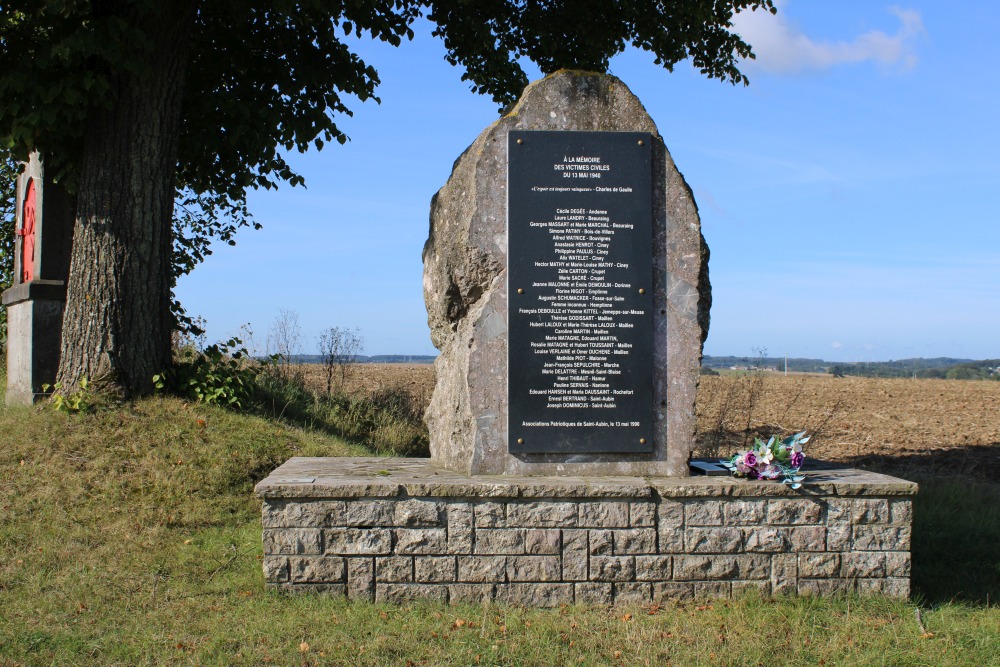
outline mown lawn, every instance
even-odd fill
[[[252,495],[252,484],[291,455],[360,455],[368,452],[327,435],[169,398],[156,398],[71,416],[45,408],[0,410],[0,665],[230,665],[234,664],[349,665],[1000,665],[1000,485],[986,482],[923,479],[914,514],[914,602],[867,598],[701,601],[665,607],[529,609],[502,606],[456,607],[422,604],[395,607],[314,596],[289,597],[265,592],[260,567],[259,505]]]

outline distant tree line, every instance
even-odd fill
[[[932,358],[914,358],[875,362],[832,362],[819,359],[788,357],[786,369],[790,372],[828,373],[836,377],[852,376],[857,377],[947,379],[972,380],[1000,380],[1000,359],[974,360],[944,357]],[[716,374],[718,369],[755,370],[759,369],[779,371],[785,370],[785,357],[751,356],[715,356],[705,355],[702,361],[702,375]]]
[[[976,361],[943,359],[939,360],[910,359],[901,361],[844,363],[830,365],[828,372],[836,377],[852,376],[863,377],[943,379],[956,380],[1000,380],[1000,359],[993,359]],[[935,365],[927,362],[940,362]]]
[[[728,369],[732,368],[743,369],[769,368],[783,371],[785,367],[785,357],[757,356],[716,356],[704,355],[701,366],[716,369]],[[820,359],[798,358],[787,358],[789,372],[826,372],[831,363]]]

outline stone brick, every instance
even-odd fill
[[[680,555],[673,558],[673,579],[683,581],[735,578],[738,572],[738,567],[734,556],[698,556]]]
[[[613,533],[609,530],[591,530],[589,533],[589,553],[592,555],[611,555],[613,552]]]
[[[312,582],[319,583],[339,583],[344,581],[345,569],[343,558],[319,556],[315,557],[294,557],[289,559],[290,573],[290,580],[294,583]]]
[[[505,581],[506,565],[506,556],[459,556],[457,560],[458,574],[458,580],[465,582],[492,582],[501,583]]]
[[[893,499],[890,503],[890,517],[891,523],[898,525],[909,525],[912,521],[912,502],[907,499]]]
[[[448,554],[471,554],[473,550],[473,505],[466,503],[449,503],[446,509],[446,513],[448,537]]]
[[[577,523],[577,504],[572,502],[550,502],[532,502],[512,503],[507,506],[507,525],[513,527],[575,527]]]
[[[720,526],[724,524],[724,508],[727,501],[713,500],[695,500],[684,503],[684,521],[686,526]]]
[[[910,547],[911,528],[907,526],[896,526],[864,525],[854,527],[852,535],[852,546],[855,551],[908,551]]]
[[[333,555],[386,555],[391,552],[392,544],[392,534],[389,529],[381,528],[366,529],[362,528],[329,528],[324,531],[325,553]]]
[[[590,581],[609,581],[614,582],[635,580],[635,561],[633,556],[591,556],[590,561]]]
[[[581,502],[578,506],[578,527],[607,528],[623,528],[628,526],[629,520],[629,514],[628,503],[624,502]]]
[[[652,555],[648,556],[636,556],[635,561],[635,579],[641,581],[666,581],[671,579],[671,569],[672,557],[665,555]]]
[[[267,590],[277,591],[286,594],[298,595],[301,594],[321,595],[329,597],[342,597],[346,595],[346,584],[307,583],[295,584],[296,583],[287,583],[266,584]]]
[[[840,576],[847,578],[858,578],[885,577],[886,557],[884,552],[851,552],[842,555],[842,566]]]
[[[562,576],[564,581],[585,581],[588,576],[588,554],[589,546],[588,531],[582,530],[563,530],[562,535]]]
[[[474,505],[475,524],[476,528],[492,528],[503,527],[506,523],[506,507],[503,503],[491,502],[485,502]]]
[[[712,528],[685,528],[685,545],[688,553],[736,553],[742,550],[742,530],[738,528],[720,527]]]
[[[831,498],[827,500],[827,521],[828,525],[841,524],[849,524],[852,520],[854,499],[848,498]]]
[[[476,531],[474,550],[476,554],[518,555],[524,553],[525,545],[525,536],[523,530],[485,529]]]
[[[413,581],[413,558],[406,556],[391,556],[387,557],[380,557],[375,559],[375,567],[376,577],[379,582],[406,583]]]
[[[909,577],[903,578],[890,577],[882,580],[882,594],[890,597],[901,598],[907,598],[910,594],[910,581]]]
[[[738,579],[750,580],[767,579],[770,574],[771,557],[767,555],[756,555],[743,554],[736,556]]]
[[[414,558],[415,581],[419,583],[450,583],[456,581],[456,556],[422,556]]]
[[[800,579],[798,585],[798,594],[804,596],[818,596],[827,595],[835,593],[848,593],[854,590],[855,586],[852,580],[836,578],[830,578],[828,579]]]
[[[735,581],[731,582],[731,593],[732,597],[741,597],[751,595],[756,595],[762,597],[768,597],[771,593],[771,588],[769,580],[756,580],[754,581]]]
[[[275,583],[287,582],[289,579],[289,571],[288,560],[286,557],[270,556],[264,556],[262,564],[262,568],[264,576],[266,582]]]
[[[726,525],[746,525],[757,526],[765,522],[766,501],[757,499],[732,499],[726,504],[724,509],[725,521]]]
[[[745,533],[744,544],[744,551],[749,552],[777,553],[789,551],[790,543],[787,529],[763,527],[742,529]]]
[[[494,599],[496,587],[492,584],[469,584],[452,584],[447,587],[449,600],[450,604],[480,604],[488,602]]]
[[[399,603],[412,600],[420,600],[424,599],[445,602],[448,594],[448,587],[444,585],[426,584],[391,583],[376,583],[375,598],[377,602]]]
[[[375,572],[374,559],[369,557],[362,558],[347,558],[347,595],[349,599],[364,600],[370,600],[374,597]]]
[[[661,582],[652,584],[652,601],[658,603],[667,601],[684,600],[694,598],[694,585],[690,583],[670,582]]]
[[[879,499],[861,498],[855,500],[852,512],[852,523],[857,524],[887,524],[890,520],[889,502],[885,499]]]
[[[680,527],[684,525],[684,504],[679,501],[663,497],[657,505],[657,513],[658,527],[662,530],[676,528]]]
[[[614,584],[614,604],[618,605],[637,604],[648,604],[652,598],[652,584],[644,582],[620,582]]]
[[[698,598],[727,598],[731,596],[731,584],[727,581],[711,581],[707,582],[694,582],[694,595]]]
[[[561,564],[559,556],[509,556],[507,560],[506,568],[508,580],[512,582],[528,582],[557,581],[561,580]]]
[[[574,584],[564,583],[512,583],[497,591],[497,599],[506,602],[520,604],[530,607],[553,607],[572,604],[574,592],[573,588]]]
[[[445,529],[438,528],[412,529],[400,528],[395,530],[396,538],[395,553],[400,555],[421,554],[437,554],[446,553],[447,537]]]
[[[680,581],[714,580],[731,579],[765,579],[769,574],[769,557],[764,555],[747,555],[694,555],[674,556],[673,561],[673,579]]]
[[[856,590],[859,595],[863,596],[882,595],[883,593],[885,579],[881,578],[870,578],[868,579],[857,579],[853,581],[854,590]]]
[[[338,515],[343,512],[344,501],[326,501],[292,502],[283,499],[264,502],[262,509],[263,527],[318,528],[330,525],[328,521],[329,517]]]
[[[296,555],[319,554],[323,553],[322,544],[322,532],[318,529],[264,529],[263,534],[263,554],[268,555]]]
[[[532,555],[537,555],[558,554],[561,549],[561,531],[557,529],[530,529],[525,531],[525,553]]]
[[[576,604],[597,605],[611,605],[613,601],[613,584],[607,583],[586,582],[574,584],[575,600]]]
[[[393,521],[393,526],[410,527],[426,527],[437,526],[441,524],[441,513],[442,507],[439,502],[416,499],[411,498],[403,501],[397,501],[394,508]]]
[[[770,525],[787,525],[820,524],[823,518],[823,506],[820,501],[811,499],[773,499],[768,502],[767,520]]]
[[[629,504],[629,525],[632,527],[656,527],[656,504],[649,502],[634,502]]]
[[[613,554],[618,555],[643,554],[652,554],[657,553],[657,537],[656,530],[652,528],[638,528],[613,531]]]
[[[772,593],[776,595],[787,594],[796,594],[798,589],[798,557],[794,554],[781,554],[772,556],[770,580]]]
[[[888,552],[886,555],[886,576],[891,577],[909,577],[911,573],[911,556],[909,552]]]
[[[827,528],[820,526],[798,526],[787,529],[792,550],[798,552],[818,552],[827,550]]]
[[[829,551],[847,551],[851,550],[851,545],[852,527],[848,524],[843,525],[831,526],[827,528],[827,536],[826,549]]]
[[[660,525],[658,535],[658,551],[661,553],[685,553],[684,534],[684,528],[680,526],[674,527],[666,527]]]
[[[349,527],[378,526],[392,526],[394,511],[397,502],[389,500],[368,500],[362,499],[342,503],[343,507],[339,514],[331,515],[327,525],[332,527],[343,526]]]
[[[826,578],[835,577],[839,575],[841,567],[841,555],[837,553],[812,553],[798,555],[798,576],[805,578]]]

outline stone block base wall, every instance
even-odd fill
[[[846,469],[814,472],[799,492],[778,484],[718,478],[469,478],[434,469],[419,460],[379,459],[298,459],[290,460],[256,488],[263,504],[264,575],[268,587],[289,591],[321,591],[363,600],[392,601],[426,598],[455,603],[494,600],[536,606],[645,603],[689,597],[727,597],[752,588],[764,594],[819,594],[854,591],[904,597],[909,593],[912,482]]]

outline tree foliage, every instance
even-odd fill
[[[753,58],[751,46],[731,31],[733,14],[742,9],[776,11],[773,0],[549,0],[442,0],[427,2],[429,19],[435,24],[434,34],[444,39],[449,63],[466,68],[462,78],[471,82],[474,92],[489,94],[504,106],[515,101],[528,81],[519,61],[527,57],[546,74],[565,68],[606,72],[611,58],[630,45],[652,53],[656,63],[671,72],[675,64],[689,58],[705,76],[747,85],[748,80],[738,67],[739,58]]]
[[[465,69],[462,78],[503,105],[516,99],[528,80],[519,62],[527,58],[548,72],[564,67],[606,71],[610,58],[630,45],[650,52],[667,70],[688,57],[706,76],[746,84],[738,59],[752,56],[749,45],[730,31],[733,13],[743,9],[774,9],[773,0],[465,0],[176,0],[167,4],[148,0],[9,0],[0,16],[0,140],[21,156],[36,148],[45,153],[47,173],[77,195],[79,220],[114,239],[162,238],[164,228],[173,240],[172,273],[158,269],[171,245],[155,242],[156,248],[129,265],[139,269],[122,282],[99,276],[83,245],[97,243],[101,234],[76,235],[73,265],[110,289],[77,292],[71,275],[65,325],[85,330],[91,292],[125,303],[148,303],[165,310],[170,284],[209,254],[213,239],[231,243],[238,228],[254,224],[246,208],[247,190],[303,183],[284,158],[287,153],[347,140],[336,119],[351,114],[351,102],[375,99],[378,72],[349,48],[354,39],[365,37],[396,45],[413,36],[413,20],[424,14],[446,45],[448,62]],[[110,307],[103,312],[114,330],[80,346],[101,345],[101,350],[64,350],[60,377],[80,377],[80,372],[65,374],[67,364],[91,363],[87,359],[117,360],[144,354],[164,356],[170,335],[158,323],[147,336],[163,342],[142,353],[107,349],[139,340],[130,315]],[[120,164],[121,149],[150,139],[149,122],[161,122],[170,140],[160,142],[127,191],[111,181],[122,174],[103,176],[104,165]],[[177,193],[172,231],[169,210],[160,203],[163,182],[173,183]],[[148,366],[132,362],[122,382],[141,392],[149,378],[133,377]],[[164,110],[163,119],[129,112],[142,105]],[[136,178],[149,185],[145,191],[133,185]],[[144,91],[163,99],[141,99]],[[129,285],[151,285],[144,292]]]
[[[18,162],[8,150],[0,149],[0,292],[7,289],[13,284],[15,236],[16,180],[19,170]],[[6,307],[0,304],[0,351],[6,350],[7,332],[7,322]],[[5,357],[0,363],[5,363]]]

